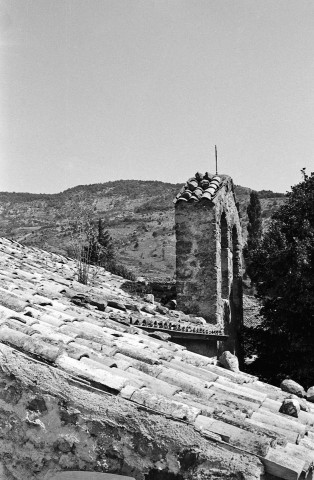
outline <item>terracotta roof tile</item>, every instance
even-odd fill
[[[114,344],[117,349],[117,353],[120,353],[126,356],[145,363],[152,365],[156,364],[160,364],[161,362],[158,357],[150,352],[148,348],[144,349],[139,349],[135,346],[119,341],[115,341]]]
[[[301,475],[303,470],[305,461],[298,459],[290,454],[280,451],[280,449],[270,449],[268,453],[264,459],[263,458],[263,463],[265,467],[267,472],[274,475],[278,477],[279,470],[283,478],[288,479],[297,478]]]
[[[113,373],[104,372],[100,365],[99,369],[92,368],[80,361],[67,356],[68,355],[60,355],[56,360],[56,365],[69,373],[81,377],[86,380],[90,380],[98,383],[111,390],[119,392],[127,383],[127,379],[119,376]]]
[[[35,324],[32,328],[33,332],[32,335],[37,336],[38,336],[44,340],[45,342],[60,346],[62,344],[66,345],[73,341],[73,338],[63,334],[59,332],[55,332],[50,330],[42,329],[40,324]]]
[[[63,320],[56,318],[56,315],[52,315],[47,313],[47,310],[44,310],[44,308],[35,308],[28,306],[27,306],[24,311],[25,317],[32,318],[39,320],[44,323],[51,325],[54,327],[59,327],[64,324]]]
[[[83,356],[84,357],[89,357],[92,352],[92,350],[88,347],[82,345],[78,343],[72,339],[72,341],[66,344],[64,348],[64,351],[68,356],[77,360],[81,360]]]
[[[219,191],[225,184],[232,183],[230,177],[223,175],[216,175],[210,174],[206,171],[205,175],[197,173],[196,172],[195,176],[187,180],[186,184],[181,188],[179,192],[174,199],[174,203],[177,203],[178,201],[189,202],[197,202],[201,200],[206,201],[213,201]]]
[[[4,306],[0,304],[0,322],[4,321],[9,318],[13,316],[14,316],[21,319],[20,321],[24,323],[26,323],[26,320],[24,320],[24,316],[23,314],[19,314],[13,310]]]
[[[174,400],[171,400],[161,395],[154,394],[149,388],[143,388],[135,391],[130,399],[135,402],[167,415],[170,415],[175,418],[188,421],[193,422],[200,412],[200,410],[196,408]]]
[[[16,330],[23,333],[27,335],[31,335],[35,333],[37,333],[36,332],[32,326],[27,325],[27,324],[13,318],[9,318],[1,325],[6,326],[12,330]]]
[[[163,364],[181,372],[185,372],[191,375],[196,378],[200,379],[206,382],[213,382],[217,380],[218,376],[218,375],[212,373],[207,370],[202,369],[189,364],[186,364],[180,361],[173,359],[168,363],[166,362]]]
[[[154,377],[136,369],[131,366],[126,371],[132,373],[139,378],[143,380],[148,387],[154,392],[167,397],[170,397],[181,391],[181,387],[179,386],[170,384],[166,382],[159,378]]]
[[[119,353],[117,353],[114,355],[114,359],[118,368],[119,368],[122,370],[126,370],[132,367],[132,361],[128,361],[130,360],[134,360]],[[139,377],[141,372],[142,371],[139,371]]]
[[[182,391],[181,391],[177,393],[176,393],[173,398],[178,401],[194,407],[200,410],[200,414],[205,415],[203,416],[213,417],[213,416],[215,412],[215,407],[212,403],[211,405],[207,399],[206,404],[203,401],[192,395]],[[210,399],[210,395],[208,394],[208,395]]]
[[[28,304],[25,300],[23,300],[17,295],[16,294],[4,289],[0,287],[0,304],[15,311],[16,312],[21,312],[25,309]]]
[[[257,436],[250,432],[230,424],[201,415],[198,415],[195,421],[195,427],[206,433],[219,435],[220,438],[233,446],[238,447],[255,455],[265,457],[269,451],[271,442],[270,439],[264,436]]]
[[[258,392],[251,389],[245,387],[244,384],[241,385],[233,383],[222,376],[219,376],[214,384],[217,388],[221,388],[226,391],[232,393],[236,392],[240,397],[247,399],[251,399],[252,401],[256,401],[262,404],[267,397],[267,393]]]
[[[221,376],[228,379],[233,382],[239,384],[249,384],[255,381],[257,378],[253,376],[246,374],[242,372],[234,372],[213,364],[208,364],[204,366],[202,366],[202,369],[206,370],[219,376]]]
[[[186,373],[167,367],[163,366],[160,373],[158,374],[157,378],[167,382],[168,383],[180,387],[184,391],[193,395],[199,398],[203,398],[205,401],[208,397],[208,388],[211,384]]]
[[[102,349],[102,345],[101,343],[88,340],[82,338],[76,337],[76,343],[87,346],[89,348],[96,351],[101,351]]]
[[[51,345],[39,339],[9,328],[4,326],[0,327],[0,341],[2,342],[21,349],[28,353],[34,354],[50,362],[56,362],[60,352],[58,348]]]
[[[211,400],[215,405],[219,405],[224,408],[225,407],[240,411],[245,413],[248,418],[251,418],[252,413],[259,410],[260,404],[242,396],[238,396],[235,391],[234,393],[228,391],[221,388],[217,388],[213,384],[209,390],[212,395]]]
[[[290,443],[289,443],[284,447],[282,447],[282,451],[289,455],[305,462],[303,469],[304,472],[307,473],[312,469],[314,462],[314,452],[300,445],[294,445]],[[280,446],[278,449],[279,450]]]
[[[140,360],[123,354],[118,351],[116,351],[113,357],[119,361],[123,361],[127,364],[132,366],[140,371],[144,372],[153,377],[157,377],[162,370],[160,363],[160,361],[158,365],[154,364],[150,364]]]

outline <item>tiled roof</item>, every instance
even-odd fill
[[[152,336],[135,326],[135,319],[158,322],[171,324],[173,317],[169,312],[153,315],[154,305],[150,305],[151,312],[143,310],[140,301],[122,290],[123,279],[102,270],[95,271],[93,286],[84,286],[76,281],[75,262],[61,256],[21,245],[5,239],[0,240],[0,352],[14,350],[41,361],[69,374],[83,383],[111,393],[157,414],[192,425],[208,442],[218,444],[227,451],[233,450],[236,455],[243,453],[260,458],[268,473],[284,479],[297,479],[310,472],[314,458],[314,405],[306,401],[308,411],[301,411],[298,418],[279,413],[281,402],[290,395],[273,386],[260,382],[257,378],[241,372],[234,372],[218,366],[216,360],[187,351],[185,347]]]
[[[181,202],[197,202],[201,200],[213,200],[222,186],[226,180],[230,178],[225,175],[213,175],[207,172],[204,174],[197,172],[194,177],[190,178],[186,183],[181,189],[174,200],[174,203]]]

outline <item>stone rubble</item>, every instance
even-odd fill
[[[225,350],[219,358],[219,364],[225,368],[235,372],[239,372],[239,362],[237,357],[230,352]]]
[[[288,392],[302,398],[306,397],[306,393],[304,389],[301,385],[294,381],[290,379],[286,379],[281,382],[280,387],[283,391]]]
[[[314,403],[314,386],[313,386],[309,388],[306,393],[306,397],[307,401]]]
[[[298,400],[292,399],[285,399],[282,404],[279,410],[279,412],[293,417],[298,417],[301,409]]]

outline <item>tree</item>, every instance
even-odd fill
[[[250,200],[249,204],[247,208],[247,212],[249,220],[249,223],[247,228],[248,232],[248,241],[247,241],[249,248],[253,248],[257,245],[260,240],[262,232],[261,208],[260,201],[257,192],[253,191],[250,194]]]
[[[313,353],[314,321],[314,172],[308,177],[303,171],[303,181],[293,187],[291,192],[287,193],[287,201],[273,216],[269,229],[250,253],[250,275],[257,288],[257,295],[261,298],[263,320],[255,335],[255,347],[258,359],[253,365],[258,373],[271,382],[277,382],[289,376],[307,386],[314,385],[314,357]]]
[[[97,229],[94,229],[93,235],[90,236],[89,240],[89,244],[84,248],[89,249],[90,253],[90,263],[101,266],[105,266],[109,262],[113,262],[115,259],[115,249],[114,244],[112,238],[109,233],[108,230],[104,230],[104,226],[102,220],[99,218],[97,226]]]
[[[123,265],[118,262],[116,256],[116,252],[113,240],[108,231],[109,230],[104,230],[104,226],[102,220],[98,219],[97,229],[95,226],[92,234],[89,238],[88,244],[84,247],[89,256],[88,263],[102,267],[112,273],[133,281],[137,277]]]
[[[262,233],[262,229],[261,206],[260,201],[258,195],[256,191],[251,191],[250,196],[250,200],[247,208],[247,212],[249,221],[247,228],[248,233],[247,242],[243,250],[243,255],[245,262],[246,272],[252,280],[251,275],[251,267],[252,261],[251,256],[252,252],[256,249],[261,239]]]
[[[248,269],[250,262],[250,253],[256,248],[260,241],[262,233],[261,205],[257,192],[251,190],[250,196],[250,200],[247,208],[247,212],[249,221],[247,228],[248,233],[247,242],[243,252],[246,263]]]

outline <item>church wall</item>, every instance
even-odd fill
[[[217,306],[217,257],[215,245],[216,239],[215,213],[210,205],[200,203],[194,204],[179,202],[176,207],[176,213],[175,217],[176,225],[176,271],[177,299],[178,309],[191,314],[195,314],[204,317],[210,323],[217,324],[217,318],[216,314]]]
[[[177,201],[175,209],[176,237],[176,281],[178,309],[188,313],[202,316],[208,323],[222,324],[229,339],[223,345],[223,350],[227,349],[235,353],[239,353],[239,344],[238,335],[242,320],[242,267],[241,260],[242,254],[241,225],[233,191],[233,185],[230,177],[223,176],[222,184],[214,199],[210,201],[203,199],[198,202],[191,202]]]

